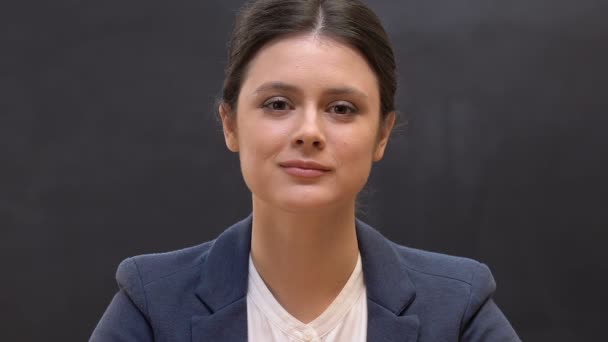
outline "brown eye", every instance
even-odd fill
[[[275,101],[271,103],[271,108],[275,110],[283,110],[287,109],[287,103],[283,101]]]
[[[264,103],[263,106],[266,110],[267,109],[275,111],[282,111],[289,110],[290,107],[288,102],[282,99],[278,98],[274,98]]]
[[[357,109],[353,106],[346,103],[337,103],[331,107],[330,112],[342,115],[353,114],[357,112]]]

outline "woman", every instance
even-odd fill
[[[219,111],[228,150],[238,153],[243,176],[252,194],[252,214],[223,232],[217,239],[184,250],[129,258],[121,263],[116,274],[120,288],[94,332],[91,341],[484,341],[519,341],[518,337],[491,298],[495,285],[489,269],[476,261],[416,250],[392,243],[369,226],[355,218],[356,196],[366,183],[373,162],[381,160],[395,121],[394,98],[396,87],[395,63],[391,45],[376,15],[357,0],[261,0],[248,3],[239,14],[231,41],[228,67]]]

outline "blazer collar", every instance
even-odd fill
[[[226,229],[214,242],[202,267],[200,282],[195,294],[207,307],[210,315],[193,317],[193,336],[196,340],[237,341],[241,335],[246,341],[247,325],[246,299],[248,279],[248,266],[251,238],[252,214]],[[415,298],[415,288],[402,259],[398,254],[393,244],[376,230],[357,218],[356,229],[368,301],[368,341],[391,340],[398,335],[401,340],[414,341],[418,333],[418,320],[416,316],[406,316],[402,315]],[[224,328],[216,328],[220,321]],[[412,339],[407,339],[408,333]]]
[[[396,315],[400,315],[412,302],[415,297],[415,288],[412,282],[402,259],[397,253],[393,243],[388,240],[372,227],[357,219],[356,221],[357,237],[362,261],[362,265],[366,287],[367,297],[371,300],[384,307]]]
[[[415,287],[405,266],[405,262],[395,249],[395,244],[388,240],[372,227],[357,219],[356,221],[357,237],[362,261],[362,265],[366,289],[368,312],[367,341],[397,341],[412,342],[418,340],[419,328],[419,321],[417,316],[404,314],[413,301],[416,295]]]
[[[215,312],[245,296],[247,292],[248,276],[248,268],[251,240],[252,214],[244,219],[234,224],[217,237],[210,248],[206,259],[202,267],[199,285],[196,290],[197,295],[205,304],[211,313]]]

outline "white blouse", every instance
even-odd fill
[[[367,300],[360,255],[353,271],[346,284],[338,295],[322,314],[306,325],[288,313],[278,302],[267,287],[257,271],[250,255],[247,300],[248,338],[249,342],[277,342],[290,341],[313,342],[362,342],[366,341],[367,331]]]

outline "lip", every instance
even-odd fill
[[[332,170],[331,168],[318,163],[313,161],[295,160],[290,160],[279,164],[288,174],[299,177],[310,178],[318,177]]]
[[[278,164],[282,167],[289,168],[294,168],[307,169],[325,171],[329,171],[332,169],[331,168],[323,165],[314,161],[296,160],[290,160],[285,162],[283,162]]]

